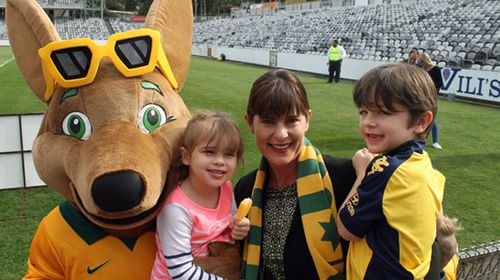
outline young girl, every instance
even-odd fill
[[[186,128],[183,136],[178,160],[173,165],[172,175],[177,183],[170,194],[157,218],[157,229],[156,238],[158,249],[153,268],[151,279],[222,279],[222,277],[208,273],[199,266],[193,263],[193,257],[208,256],[208,245],[215,241],[234,243],[234,240],[241,240],[245,238],[250,227],[250,222],[246,217],[238,221],[234,216],[236,209],[230,180],[234,173],[238,163],[242,162],[243,142],[239,130],[228,114],[214,111],[201,111],[191,119]]]

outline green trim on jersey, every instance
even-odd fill
[[[60,204],[60,212],[65,221],[67,222],[77,235],[89,245],[91,245],[100,240],[108,235],[103,229],[98,227],[92,223],[68,201],[64,201],[64,202]],[[132,252],[137,241],[137,237],[133,237],[131,238],[119,238],[128,248]]]

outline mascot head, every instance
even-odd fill
[[[89,220],[109,232],[124,236],[142,231],[154,218],[166,194],[166,175],[190,114],[178,92],[186,77],[191,54],[191,42],[193,22],[191,2],[183,0],[155,0],[148,13],[144,29],[115,33],[102,45],[88,39],[61,40],[54,26],[42,8],[33,0],[7,0],[6,5],[9,40],[18,65],[32,90],[39,99],[47,103],[47,110],[33,148],[33,158],[37,172],[45,183],[75,205]]]

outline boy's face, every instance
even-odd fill
[[[360,116],[359,123],[359,129],[369,151],[373,153],[388,153],[402,144],[411,140],[417,139],[417,135],[422,131],[420,125],[417,124],[410,126],[410,114],[408,110],[399,104],[395,104],[394,109],[396,111],[390,111],[383,106],[378,107],[374,105],[369,107],[362,106],[358,108]]]

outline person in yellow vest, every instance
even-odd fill
[[[346,55],[346,53],[343,47],[339,45],[337,40],[333,40],[331,46],[328,51],[328,60],[327,64],[329,65],[329,72],[328,83],[332,83],[332,82],[335,77],[335,83],[338,83],[340,76],[341,66],[342,60]]]

